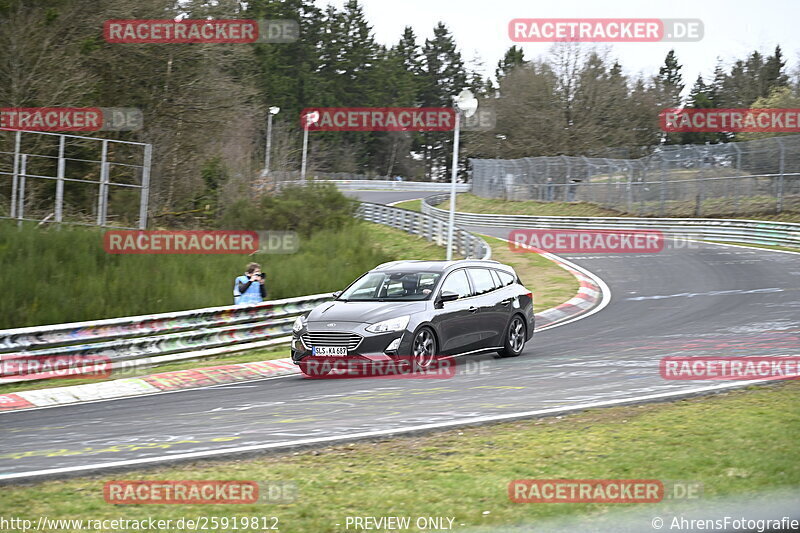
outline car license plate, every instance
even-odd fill
[[[312,355],[317,356],[333,356],[337,357],[342,356],[347,356],[347,347],[341,346],[343,347],[312,347]]]

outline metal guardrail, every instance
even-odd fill
[[[151,365],[156,361],[170,361],[218,355],[290,341],[291,324],[297,315],[307,312],[317,305],[331,299],[331,294],[323,293],[260,303],[247,306],[229,306],[73,323],[0,330],[0,384],[45,378],[33,376],[3,375],[3,369],[13,369],[20,360],[33,357],[69,359],[70,370],[80,374],[82,367],[88,373],[96,369],[99,357],[111,363],[114,369]],[[446,244],[447,224],[433,217],[416,212],[378,204],[362,203],[356,215],[365,220],[394,227],[442,245]],[[483,239],[457,228],[454,233],[455,251],[465,257],[489,258],[492,250]]]
[[[289,181],[280,181],[275,184],[279,187],[285,185],[299,185],[305,183],[330,183],[336,185],[338,189],[347,190],[385,190],[430,191],[434,192],[445,191],[450,191],[452,184],[445,182],[427,182],[405,181],[371,180],[329,180],[325,180]],[[471,188],[470,183],[458,183],[456,186],[456,192],[468,192]]]
[[[390,226],[422,237],[429,241],[433,241],[442,246],[447,246],[447,222],[419,212],[396,208],[380,204],[361,202],[357,215],[364,220]],[[453,237],[454,245],[454,255],[460,255],[466,258],[474,258],[489,259],[491,255],[491,248],[484,240],[456,226]]]
[[[556,228],[589,229],[647,229],[661,231],[666,235],[688,237],[700,240],[723,241],[796,247],[800,247],[800,224],[757,220],[691,218],[687,219],[627,217],[576,217],[484,214],[456,212],[455,221],[456,226],[488,226],[518,228]],[[450,197],[446,195],[432,195],[422,200],[422,212],[442,220],[447,220],[449,212],[434,206]]]

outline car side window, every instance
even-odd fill
[[[496,271],[501,281],[503,286],[507,286],[511,284],[515,281],[515,277],[512,275],[506,272],[502,271]]]
[[[504,286],[503,282],[500,280],[499,275],[497,270],[491,269],[490,272],[492,276],[495,287],[496,288],[500,288]]]
[[[458,294],[460,298],[468,297],[472,294],[466,272],[464,269],[453,271],[443,282],[440,294],[446,292],[453,292]]]
[[[479,295],[493,291],[496,288],[490,270],[483,268],[470,268],[469,273],[475,288],[475,294]]]

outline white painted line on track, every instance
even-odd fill
[[[594,408],[608,407],[640,402],[662,400],[684,396],[750,386],[756,384],[772,382],[776,380],[748,380],[748,381],[701,387],[671,392],[646,395],[622,399],[584,403],[566,407],[560,407],[496,415],[481,416],[445,422],[404,427],[386,430],[379,430],[325,437],[317,437],[284,442],[243,446],[214,450],[209,450],[154,457],[39,470],[0,475],[0,481],[90,471],[94,470],[142,465],[149,465],[178,460],[217,457],[231,454],[255,452],[315,444],[343,442],[376,437],[400,435],[404,433],[431,430],[436,430],[454,427],[492,422],[497,422],[548,415],[564,414]]]

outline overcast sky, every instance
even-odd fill
[[[782,46],[790,74],[795,72],[800,51],[800,0],[718,0],[701,2],[697,0],[669,0],[661,2],[648,2],[641,0],[573,0],[569,1],[501,0],[360,0],[378,41],[389,46],[398,41],[405,25],[413,28],[421,44],[432,35],[432,29],[438,21],[443,21],[454,35],[464,58],[468,63],[477,56],[483,63],[484,74],[493,74],[497,62],[512,43],[507,34],[507,23],[514,18],[700,18],[704,23],[705,35],[703,41],[686,43],[619,43],[598,45],[610,47],[611,56],[619,60],[628,75],[655,75],[670,48],[674,48],[683,67],[682,74],[688,89],[699,74],[703,74],[707,82],[719,56],[726,65],[756,49],[770,54],[778,43]],[[551,45],[547,43],[521,44],[528,59],[546,54]],[[315,0],[320,7],[330,4],[341,7],[346,0]]]

